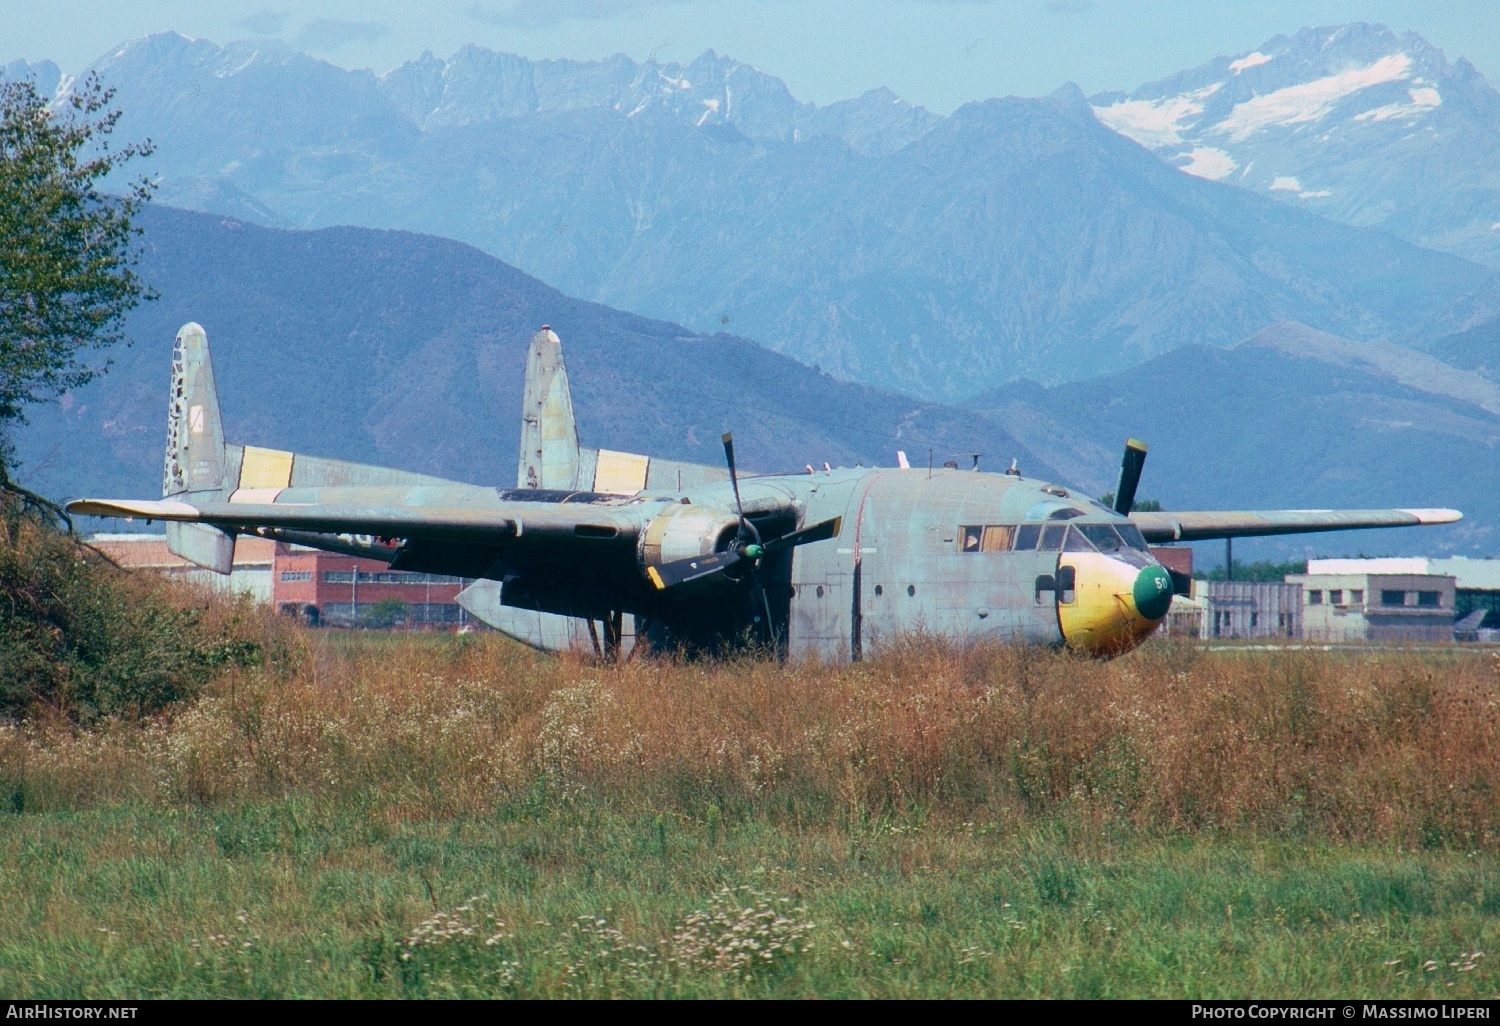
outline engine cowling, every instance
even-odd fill
[[[643,576],[648,569],[679,560],[725,551],[736,536],[739,522],[736,515],[725,510],[696,505],[674,505],[652,519],[640,536],[638,558]],[[715,574],[703,581],[706,586],[732,587],[734,583],[722,574]]]

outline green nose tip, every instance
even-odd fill
[[[1151,620],[1158,620],[1165,616],[1170,606],[1173,595],[1172,581],[1166,570],[1159,566],[1149,566],[1142,569],[1135,580],[1132,591],[1132,596],[1137,610],[1144,617]]]
[[[763,553],[763,547],[758,544],[752,543],[746,545],[742,551],[745,557],[752,560],[759,559]]]

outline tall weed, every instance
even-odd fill
[[[63,808],[111,799],[222,804],[304,793],[360,802],[386,822],[492,812],[528,818],[547,808],[585,801],[656,817],[664,851],[676,819],[728,824],[751,817],[878,824],[884,817],[1006,824],[1059,814],[1164,833],[1211,830],[1494,849],[1500,839],[1500,657],[1469,653],[1267,651],[1194,654],[1165,641],[1110,663],[1045,650],[997,647],[957,648],[924,638],[905,639],[863,663],[834,667],[745,660],[717,663],[640,660],[613,666],[536,655],[498,638],[351,637],[303,632],[295,640],[308,654],[275,673],[259,667],[230,671],[169,717],[103,724],[93,732],[41,725],[0,729],[0,772],[25,782],[28,803]]]

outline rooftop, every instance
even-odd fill
[[[117,533],[98,533],[87,540],[122,566],[129,568],[192,569],[194,565],[169,551],[165,535],[142,533],[129,534]],[[237,568],[269,568],[273,561],[275,543],[271,540],[250,536],[242,536],[237,539],[233,566]]]
[[[1364,559],[1309,559],[1307,571],[1308,575],[1393,574],[1417,574],[1451,576],[1455,578],[1457,588],[1480,590],[1500,590],[1500,559],[1471,559],[1462,557],[1442,558],[1414,557],[1389,557]]]

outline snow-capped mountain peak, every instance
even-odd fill
[[[1379,224],[1422,205],[1432,222],[1394,229],[1408,239],[1500,266],[1500,234],[1489,227],[1500,220],[1500,207],[1489,199],[1480,210],[1454,190],[1479,188],[1492,197],[1500,185],[1494,157],[1500,154],[1500,98],[1465,60],[1449,63],[1443,52],[1412,32],[1400,36],[1383,26],[1360,23],[1281,35],[1239,56],[1223,57],[1126,94],[1102,94],[1091,99],[1098,119],[1189,174],[1251,188],[1355,224]],[[1444,203],[1453,208],[1450,216],[1439,213]],[[1412,201],[1427,192],[1433,202]]]

